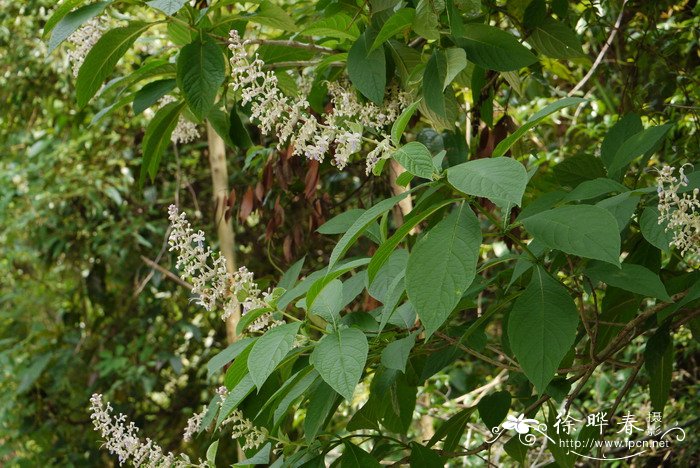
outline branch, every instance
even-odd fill
[[[334,49],[326,47],[308,43],[304,43],[292,40],[283,40],[261,39],[251,39],[245,41],[245,44],[272,45],[304,49],[322,53],[337,53]]]
[[[152,260],[142,255],[141,258],[144,263],[153,269],[158,271],[169,279],[191,291],[192,285],[186,282],[179,277],[173,273]]]

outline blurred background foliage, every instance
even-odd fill
[[[48,55],[40,32],[55,2],[46,0],[0,1],[0,273],[0,393],[0,464],[11,466],[96,466],[110,463],[99,446],[86,410],[90,393],[100,390],[121,410],[128,408],[137,425],[166,449],[203,453],[197,443],[183,448],[179,431],[188,417],[210,399],[215,382],[207,382],[205,362],[225,345],[225,333],[220,319],[189,302],[187,291],[143,263],[142,255],[172,270],[173,264],[164,242],[167,234],[166,206],[176,200],[197,215],[196,221],[215,240],[211,187],[205,139],[170,151],[156,181],[141,191],[136,183],[140,164],[139,146],[147,119],[124,106],[96,123],[90,123],[101,108],[99,98],[83,110],[75,110],[71,70],[63,51]],[[647,124],[676,123],[659,157],[672,166],[698,160],[700,83],[700,8],[695,1],[628,1],[612,46],[586,87],[589,103],[541,126],[516,151],[535,154],[546,168],[565,159],[590,156],[619,115],[636,111]],[[280,154],[251,128],[253,146],[246,151],[229,152],[230,183],[236,194],[234,209],[239,261],[260,276],[262,287],[305,254],[309,270],[322,266],[333,244],[313,231],[327,219],[350,208],[365,207],[390,193],[387,178],[365,177],[363,163],[339,172],[327,162],[319,166]],[[492,108],[464,132],[481,132],[483,145],[505,115],[520,123],[541,106],[543,98],[565,95],[586,73],[614,25],[621,2],[551,0],[545,3],[577,29],[588,58],[570,64],[545,60],[518,75],[513,73],[494,87]],[[676,371],[668,418],[683,420],[698,413],[697,345],[685,330],[676,337]],[[418,409],[426,413],[477,387],[492,370],[481,362],[454,356],[462,365],[449,366],[429,381],[438,391]],[[411,131],[434,152],[446,149],[453,160],[466,160],[465,134],[438,133],[416,120]],[[493,22],[503,25],[519,23],[530,0],[484,2]],[[592,402],[608,401],[624,384],[626,376],[600,373],[591,391]],[[676,459],[697,462],[698,435],[691,430]],[[539,172],[539,186],[567,185],[566,176],[550,170]],[[307,10],[331,8],[340,1],[312,3]],[[632,395],[642,406],[648,399],[642,388]]]

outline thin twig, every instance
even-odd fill
[[[273,45],[280,46],[304,49],[324,53],[337,53],[334,49],[309,43],[305,43],[292,40],[283,40],[261,39],[250,39],[245,41],[245,44]]]
[[[607,40],[595,60],[592,66],[587,73],[582,79],[567,95],[572,96],[578,92],[593,75],[595,71],[602,61],[617,33],[620,27],[625,7],[627,0],[624,0],[621,7],[620,12]]]
[[[152,268],[160,272],[169,279],[186,288],[190,290],[194,287],[186,282],[176,275],[152,260],[144,256],[141,256],[142,261],[147,265]]]

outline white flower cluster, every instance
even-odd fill
[[[176,266],[191,280],[193,287],[192,292],[198,296],[196,302],[208,310],[212,310],[219,304],[223,306],[222,320],[226,320],[237,308],[242,307],[243,315],[251,310],[266,306],[265,298],[267,294],[262,294],[254,280],[254,275],[243,266],[233,274],[228,273],[223,256],[212,251],[210,247],[204,245],[205,238],[203,231],[194,232],[183,211],[181,214],[175,205],[170,205],[169,210],[169,217],[171,228],[169,239],[170,251],[177,250],[178,254]]]
[[[91,419],[95,428],[105,440],[105,446],[111,454],[117,455],[120,465],[130,461],[135,466],[158,467],[178,467],[193,466],[185,457],[177,458],[171,453],[164,453],[162,448],[148,438],[143,441],[138,437],[139,428],[132,422],[127,423],[125,414],[120,414],[113,418],[113,409],[108,401],[105,405],[101,394],[93,394],[90,400]],[[200,463],[194,466],[205,466]]]
[[[220,431],[225,426],[230,425],[232,430],[231,439],[236,439],[244,437],[245,443],[241,449],[245,450],[259,447],[267,438],[269,434],[266,428],[258,428],[238,410],[234,410],[227,418],[223,420],[220,426]],[[219,397],[219,408],[221,408],[229,393],[228,389],[224,386],[220,386],[216,392]]]
[[[265,442],[269,434],[266,428],[258,428],[238,410],[234,410],[222,423],[222,426],[229,425],[231,429],[231,438],[234,439],[244,438],[244,444],[242,447],[243,450],[257,448]]]
[[[188,419],[186,428],[183,434],[183,440],[187,441],[191,441],[193,436],[200,430],[203,418],[207,411],[207,409],[205,406],[204,410],[199,413],[194,414],[191,418]]]
[[[68,51],[68,55],[69,59],[72,64],[72,71],[74,76],[77,77],[80,69],[88,53],[101,37],[106,28],[101,17],[96,17],[88,21],[70,35],[67,40],[74,45],[73,49]]]
[[[700,189],[696,188],[690,193],[679,194],[680,188],[688,186],[688,179],[684,172],[684,167],[680,168],[678,177],[674,176],[675,167],[665,166],[659,172],[657,179],[657,190],[659,198],[658,208],[659,214],[659,223],[668,222],[666,230],[673,230],[674,237],[671,244],[676,246],[684,256],[688,251],[693,256],[700,256],[700,201],[698,197]]]
[[[390,145],[384,144],[390,141],[383,130],[394,121],[409,102],[409,94],[402,92],[396,87],[392,88],[390,98],[380,107],[372,103],[360,103],[350,87],[335,83],[328,83],[333,109],[323,123],[306,110],[310,105],[304,96],[293,98],[284,95],[278,85],[278,79],[272,71],[263,72],[264,62],[256,55],[251,62],[245,49],[246,42],[241,41],[236,30],[230,32],[229,48],[231,53],[232,84],[234,91],[240,92],[242,103],[251,105],[251,118],[255,120],[263,133],[275,132],[279,148],[290,139],[293,143],[293,155],[302,155],[311,160],[323,161],[330,148],[334,148],[333,164],[342,169],[346,166],[351,155],[359,151],[363,138],[361,128],[365,127],[381,135],[381,143],[373,152],[373,164],[368,160],[368,174],[380,158],[389,157]]]
[[[196,124],[186,119],[183,115],[179,115],[177,124],[171,135],[171,142],[175,143],[186,144],[199,138],[200,134],[197,128]],[[162,98],[159,101],[161,107],[176,100],[173,96],[167,95]]]

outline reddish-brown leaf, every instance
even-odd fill
[[[248,188],[244,195],[240,206],[239,213],[239,218],[242,222],[246,220],[252,212],[254,207],[254,195],[252,187],[248,187]]]

